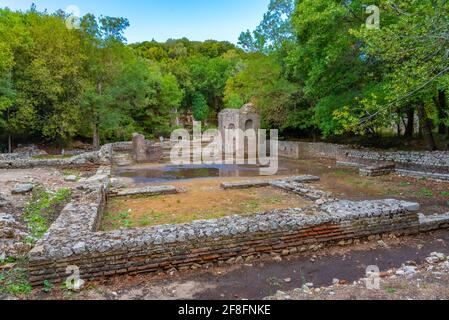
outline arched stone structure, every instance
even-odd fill
[[[258,131],[260,128],[260,117],[255,108],[252,104],[246,104],[240,109],[226,109],[219,113],[218,118],[219,126],[219,130],[224,140],[226,136],[225,134],[227,129],[240,129],[245,132],[245,131],[253,129],[255,133],[256,140],[258,136]],[[245,140],[238,146],[235,145],[236,143],[234,138],[234,146],[235,150],[243,150],[244,154],[248,152],[249,145],[246,137]]]
[[[250,104],[246,104],[240,109],[225,109],[218,114],[219,129],[223,137],[226,129],[240,129],[244,131],[249,129],[253,129],[257,132],[260,128],[260,116],[255,109],[254,105]]]

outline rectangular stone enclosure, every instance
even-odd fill
[[[152,272],[165,272],[174,268],[182,270],[250,260],[264,257],[272,254],[287,255],[306,251],[321,245],[386,233],[408,234],[419,232],[422,225],[416,211],[420,205],[394,200],[370,201],[360,202],[340,201],[328,198],[327,194],[306,186],[294,179],[282,181],[273,181],[271,185],[302,195],[309,195],[311,199],[316,200],[316,204],[306,208],[280,210],[248,216],[231,216],[219,219],[175,225],[166,225],[137,229],[123,229],[110,232],[99,232],[98,230],[108,191],[110,168],[99,168],[96,176],[80,182],[79,189],[83,191],[83,197],[76,197],[63,211],[44,238],[40,240],[29,255],[30,281],[35,286],[41,286],[45,280],[55,283],[65,281],[67,267],[74,266],[79,268],[83,279],[87,280],[122,274],[134,274]],[[426,223],[426,231],[448,225],[447,220],[440,220],[432,224]]]

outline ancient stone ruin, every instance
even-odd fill
[[[239,142],[234,136],[233,142],[226,141],[227,133],[238,134],[237,132],[228,130],[242,130],[242,132],[246,132],[249,130],[254,130],[256,140],[255,143],[257,149],[258,143],[258,131],[261,127],[260,122],[260,116],[257,112],[255,106],[252,104],[246,104],[240,109],[226,109],[219,113],[218,118],[219,130],[223,140],[223,146],[226,152],[230,155],[235,153],[240,154],[247,154],[249,150],[249,146],[246,139]]]
[[[240,109],[225,109],[218,114],[219,130],[224,137],[225,130],[230,129],[240,129],[244,131],[251,129],[255,130],[256,132],[261,128],[260,121],[260,116],[257,112],[253,104],[246,104]]]

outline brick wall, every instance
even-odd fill
[[[30,267],[30,280],[33,285],[41,285],[44,280],[56,282],[64,281],[67,276],[65,272],[67,266],[74,265],[79,266],[82,279],[90,279],[121,274],[131,274],[166,271],[173,268],[186,269],[212,263],[219,264],[228,262],[240,257],[245,260],[249,258],[258,258],[265,254],[277,253],[281,255],[306,251],[314,244],[324,244],[389,232],[412,233],[418,231],[418,220],[416,214],[402,212],[394,217],[379,217],[362,219],[357,221],[344,221],[340,223],[319,225],[287,231],[261,232],[219,239],[211,239],[165,245],[141,246],[130,246],[122,249],[76,255],[54,261],[32,261]]]

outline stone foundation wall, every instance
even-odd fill
[[[67,277],[66,270],[67,266],[74,265],[80,267],[82,279],[87,279],[124,274],[134,274],[152,272],[163,272],[173,269],[184,270],[201,267],[207,264],[221,264],[260,258],[261,256],[276,253],[280,255],[288,255],[309,250],[313,245],[322,244],[392,232],[404,232],[409,233],[418,231],[417,215],[399,211],[394,217],[385,216],[368,218],[364,218],[354,221],[333,222],[306,227],[294,226],[281,228],[277,227],[272,230],[268,225],[265,231],[244,232],[248,227],[243,227],[233,236],[221,237],[215,239],[211,236],[195,240],[189,240],[173,236],[173,243],[155,244],[156,238],[152,238],[149,229],[146,240],[144,235],[137,232],[125,233],[115,236],[99,234],[97,241],[105,241],[106,245],[95,250],[52,261],[33,261],[30,268],[31,282],[35,285],[40,285],[46,280],[57,282],[61,282]],[[113,242],[120,238],[123,245],[118,244],[114,247]]]
[[[326,200],[307,208],[281,210],[249,216],[232,216],[216,220],[196,221],[187,224],[158,226],[149,228],[119,230],[111,232],[97,232],[109,183],[110,168],[100,168],[94,177],[80,181],[78,188],[81,192],[64,210],[45,236],[29,254],[29,266],[30,282],[35,286],[40,286],[46,280],[58,283],[67,279],[66,269],[69,265],[79,267],[83,279],[92,279],[119,274],[135,274],[143,272],[164,272],[174,268],[179,270],[192,269],[261,258],[271,254],[287,255],[306,251],[316,247],[335,242],[385,233],[409,233],[418,232],[420,221],[415,211],[419,206],[401,201],[391,200],[358,202]],[[294,192],[303,192],[304,186],[288,180],[282,186]]]

